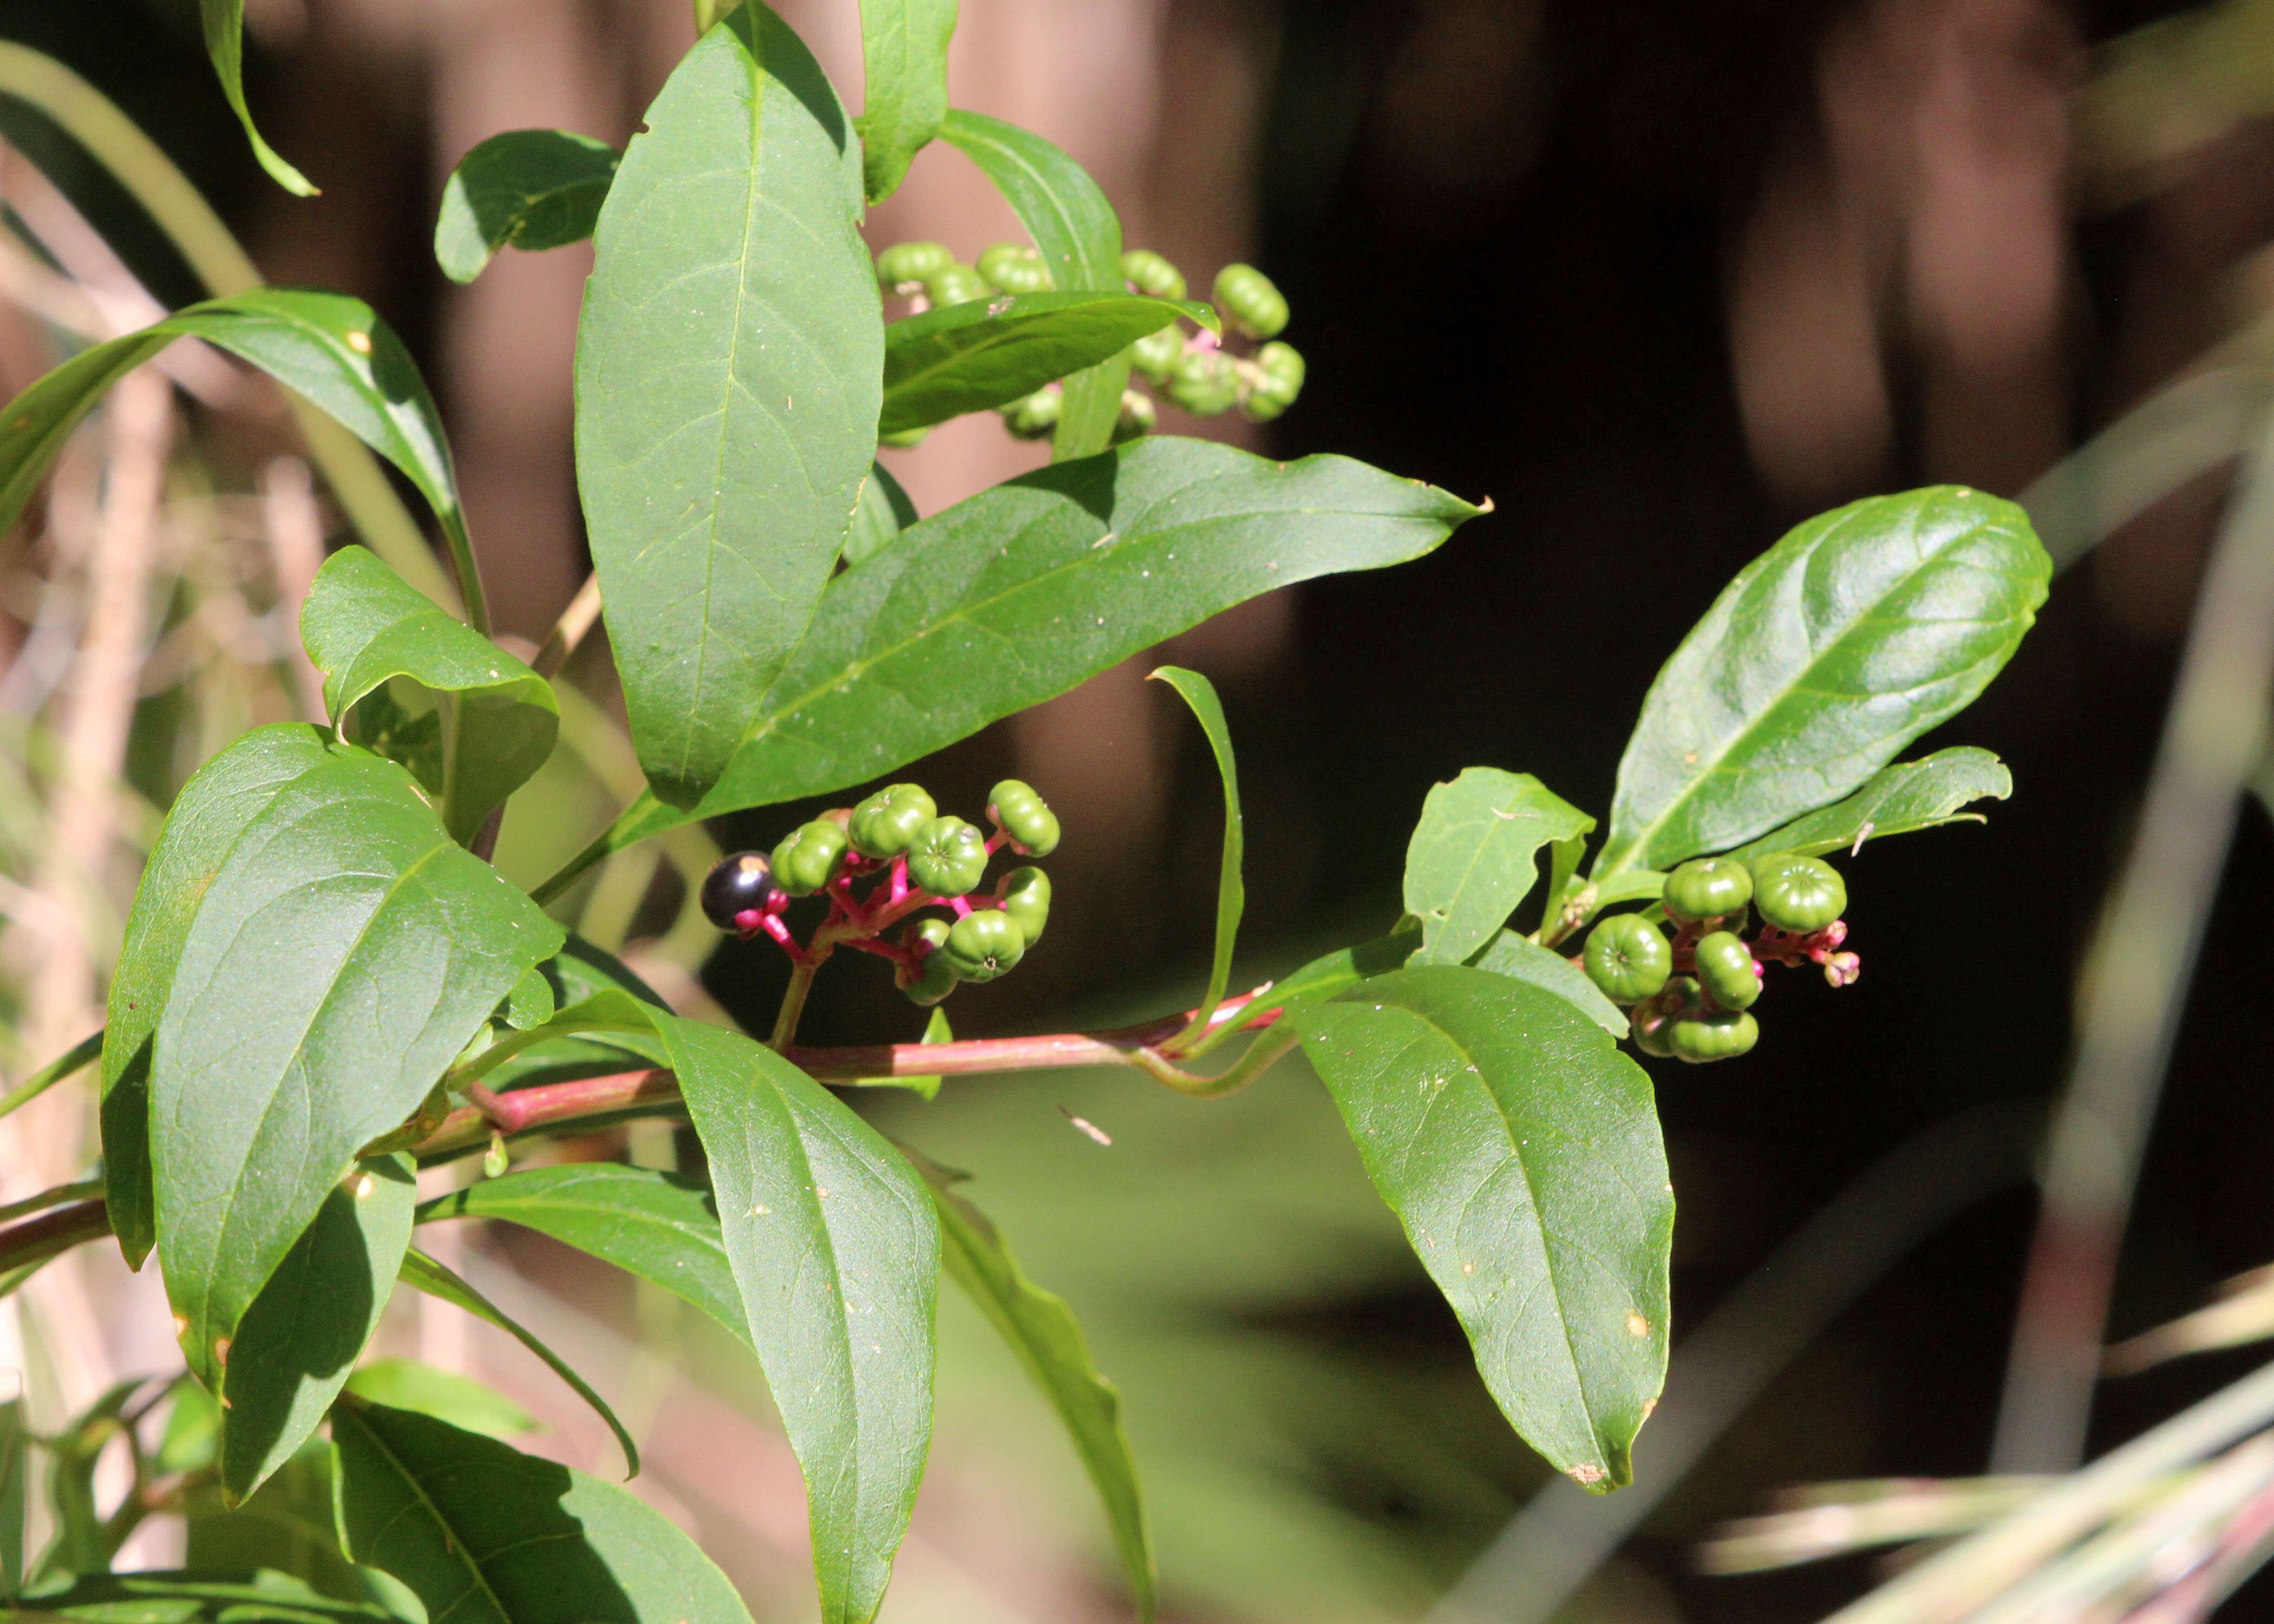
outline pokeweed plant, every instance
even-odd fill
[[[354,545],[325,564],[301,617],[330,721],[255,728],[207,762],[174,801],[136,896],[101,1034],[15,1092],[15,1103],[99,1059],[102,1177],[12,1207],[0,1259],[10,1284],[64,1249],[109,1234],[134,1267],[158,1257],[187,1372],[166,1387],[130,1383],[49,1441],[57,1542],[33,1563],[0,1507],[0,1569],[21,1607],[54,1612],[163,1603],[170,1613],[747,1623],[735,1593],[690,1541],[624,1490],[517,1450],[507,1404],[442,1373],[358,1363],[398,1282],[502,1325],[545,1357],[636,1449],[599,1393],[416,1242],[422,1226],[482,1217],[534,1228],[687,1299],[757,1357],[805,1477],[823,1618],[854,1624],[877,1613],[925,1464],[942,1263],[1026,1363],[1096,1483],[1141,1616],[1155,1611],[1155,1563],[1118,1399],[1066,1304],[1029,1280],[953,1172],[880,1135],[829,1086],[1109,1064],[1200,1099],[1231,1093],[1299,1046],[1326,1086],[1512,1425],[1557,1469],[1600,1491],[1622,1485],[1667,1362],[1671,1191],[1644,1055],[1714,1061],[1751,1049],[1767,967],[1815,964],[1835,988],[1859,974],[1832,853],[1953,820],[2011,786],[1994,756],[1963,746],[1896,764],[1903,746],[1968,705],[2010,657],[2045,593],[2049,561],[2016,507],[1945,487],[1858,502],[1801,526],[1740,573],[1659,674],[1625,752],[1604,829],[1526,774],[1479,765],[1428,791],[1406,855],[1403,919],[1262,989],[1232,993],[1244,836],[1231,739],[1207,679],[1165,666],[1219,763],[1227,816],[1214,955],[1201,1004],[1123,1031],[958,1041],[940,1007],[958,984],[1006,974],[1044,937],[1058,822],[1036,786],[1006,779],[967,818],[896,780],[713,869],[700,903],[720,929],[779,944],[793,978],[766,1041],[687,1017],[545,912],[595,861],[696,820],[866,785],[1264,590],[1427,554],[1480,507],[1333,455],[1283,462],[1162,435],[1132,370],[1188,410],[1278,416],[1302,386],[1284,297],[1253,267],[1227,267],[1203,305],[1159,255],[1126,250],[1107,199],[1069,157],[1030,132],[947,106],[947,0],[867,0],[868,107],[856,120],[782,19],[754,0],[711,20],[622,154],[561,132],[517,132],[481,144],[451,177],[435,239],[444,269],[471,278],[496,251],[595,242],[577,350],[576,463],[601,600],[646,788],[575,862],[528,894],[487,862],[501,809],[554,747],[561,638],[530,665],[495,643],[441,426],[410,356],[370,308],[342,295],[254,289],[79,353],[17,399],[0,425],[0,522],[19,515],[63,440],[111,382],[187,335],[268,372],[392,461],[431,507],[457,577],[462,621]],[[288,1578],[215,1561],[163,1575],[109,1572],[132,1523],[153,1508],[237,1506],[257,1492],[336,1511],[336,1545]],[[864,249],[861,218],[932,139],[953,143],[998,185],[1032,237],[961,264],[937,244]],[[880,443],[989,409],[1053,445],[1051,464],[922,519],[875,459]],[[878,957],[932,1021],[922,1041],[827,1050],[796,1042],[806,989],[840,947]],[[705,1178],[616,1165],[511,1165],[534,1141],[674,1114],[700,1136]],[[94,1506],[93,1459],[125,1436],[142,1487],[108,1517]],[[237,0],[206,0],[214,56],[238,110]],[[421,1202],[418,1169],[478,1155],[486,1177]],[[147,1461],[138,1422],[164,1399],[166,1438]]]

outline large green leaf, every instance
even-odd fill
[[[223,1373],[220,1469],[223,1494],[231,1505],[240,1502],[298,1450],[321,1422],[378,1326],[410,1241],[417,1195],[415,1169],[407,1154],[369,1158],[336,1185],[241,1318]]]
[[[856,122],[864,151],[864,184],[869,202],[880,202],[896,191],[915,154],[938,135],[947,111],[947,53],[958,17],[957,0],[862,0],[860,7],[865,82],[863,111]]]
[[[591,542],[642,767],[665,800],[689,804],[711,786],[807,625],[843,544],[875,449],[883,351],[879,292],[857,229],[862,206],[861,156],[835,94],[802,42],[762,0],[749,0],[709,31],[674,71],[629,148],[600,215],[577,344],[577,462]]]
[[[1622,762],[1608,834],[1593,871],[1600,878],[1630,868],[1665,868],[1699,853],[1725,850],[1856,790],[1911,740],[1969,705],[2009,658],[2046,595],[2051,564],[2020,507],[1969,489],[1941,486],[1853,503],[1802,524],[1737,575],[1654,680]]]
[[[370,1404],[349,1396],[334,1408],[332,1430],[339,1463],[339,1523],[354,1560],[395,1575],[424,1603],[432,1624],[751,1624],[731,1583],[696,1544],[663,1515],[621,1488],[425,1415]]]
[[[418,1208],[420,1223],[460,1218],[490,1218],[523,1225],[606,1261],[683,1297],[740,1338],[749,1340],[742,1304],[727,1257],[712,1194],[700,1181],[673,1174],[612,1163],[571,1163],[514,1171],[440,1196]]]
[[[438,415],[416,365],[392,330],[362,301],[343,295],[300,290],[260,289],[189,306],[148,327],[88,348],[44,375],[7,407],[0,443],[0,531],[15,523],[45,470],[77,424],[112,384],[183,336],[200,338],[260,368],[325,411],[397,467],[429,501],[459,558],[471,557],[448,448]],[[479,581],[460,581],[461,591],[478,603]]]
[[[1886,767],[1848,799],[1808,815],[1748,844],[1731,854],[1748,860],[1771,852],[1795,852],[1813,856],[1849,848],[1858,842],[1963,821],[1984,822],[1982,815],[1959,809],[1981,799],[2006,800],[2012,792],[2011,774],[1991,751],[1974,747],[1952,747],[1919,760]]]
[[[1662,1386],[1668,1343],[1668,1265],[1674,1205],[1648,1076],[1590,1019],[1552,991],[1464,966],[1402,968],[1289,1015],[1350,1127],[1371,1179],[1398,1216],[1419,1258],[1461,1319],[1488,1387],[1517,1431],[1558,1469],[1599,1492],[1630,1480],[1630,1445]]]
[[[531,778],[551,755],[559,730],[559,707],[549,683],[510,654],[439,609],[370,552],[351,545],[334,553],[320,568],[302,609],[301,631],[311,661],[325,673],[324,695],[335,724],[344,730],[357,703],[395,677],[407,677],[441,695],[441,776],[425,786],[441,799],[445,825],[462,844],[471,839],[494,808]]]
[[[21,1599],[18,1605],[23,1614],[85,1620],[87,1624],[400,1624],[403,1617],[376,1600],[345,1601],[320,1593],[297,1578],[280,1572],[200,1568],[93,1575],[74,1579],[66,1588]]]
[[[243,48],[244,0],[201,0],[201,18],[207,47],[228,103],[237,116],[261,168],[286,191],[303,197],[316,195],[317,188],[271,147],[258,130],[247,105],[243,85]]]
[[[1497,933],[1537,879],[1537,855],[1541,846],[1575,840],[1594,827],[1594,820],[1560,799],[1532,776],[1474,766],[1431,789],[1408,847],[1404,880],[1404,906],[1422,921],[1424,942],[1419,961],[1457,964],[1466,960]]]
[[[590,237],[616,172],[621,155],[606,143],[562,130],[532,129],[502,132],[478,143],[461,158],[446,184],[434,233],[435,259],[447,275],[459,283],[473,282],[501,247],[538,251],[563,246]]]
[[[1005,296],[944,306],[892,322],[887,327],[880,434],[897,433],[1018,400],[1049,383],[1107,360],[1130,344],[1183,316],[1213,328],[1218,324],[1211,306],[1115,291]]]
[[[925,1184],[895,1149],[804,1071],[745,1036],[693,1020],[659,1014],[687,1105],[707,1155],[727,1251],[760,1363],[805,1477],[824,1624],[862,1624],[876,1613],[910,1513],[930,1444],[939,1230]]]
[[[1408,918],[1387,935],[1327,953],[1298,968],[1272,985],[1264,1002],[1290,1010],[1301,1004],[1321,1002],[1337,996],[1359,983],[1404,966],[1421,946],[1422,934],[1419,923]]]
[[[344,1390],[366,1402],[429,1415],[457,1427],[503,1440],[540,1430],[537,1419],[504,1394],[471,1377],[413,1359],[396,1357],[369,1361],[357,1367]]]
[[[1228,988],[1239,922],[1244,912],[1244,827],[1234,752],[1221,702],[1211,682],[1199,673],[1175,666],[1161,666],[1149,674],[1149,679],[1164,681],[1187,703],[1203,729],[1216,766],[1224,801],[1224,822],[1211,971],[1206,992],[1186,1030],[1171,1041],[1180,1046],[1186,1039],[1208,1033],[1209,1024]],[[1239,1028],[1233,1023],[1215,1034],[1224,1038]],[[1197,1054],[1213,1044],[1194,1044],[1188,1052]]]
[[[239,1320],[365,1144],[406,1118],[526,969],[558,950],[563,933],[494,869],[457,846],[403,769],[353,747],[336,746],[282,785],[243,827],[188,922],[156,1036],[151,1081],[155,1209],[165,1279],[191,1369],[215,1387]],[[279,731],[260,730],[230,749],[266,751]]]
[[[906,1151],[930,1190],[941,1229],[944,1257],[948,1271],[1009,1345],[1058,1417],[1097,1491],[1141,1620],[1150,1620],[1157,1611],[1156,1568],[1133,1456],[1123,1420],[1119,1391],[1097,1369],[1081,1325],[1065,1300],[1027,1278],[990,1219],[953,1189],[968,1176],[940,1166],[914,1150]]]
[[[1616,1039],[1627,1036],[1630,1026],[1627,1015],[1599,989],[1580,967],[1554,950],[1542,947],[1513,930],[1502,930],[1482,949],[1465,962],[1476,968],[1523,981],[1558,995]],[[1418,957],[1413,962],[1428,962]]]
[[[329,760],[323,733],[314,727],[282,726],[257,729],[205,764],[177,793],[138,885],[108,996],[101,1116],[106,1200],[113,1231],[130,1266],[138,1269],[155,1242],[149,1147],[151,1050],[181,950],[204,896],[245,827],[286,786]]]
[[[879,462],[873,462],[841,554],[843,563],[848,568],[862,562],[893,542],[905,529],[916,523],[919,516],[910,498],[892,474]]]
[[[1053,287],[1060,292],[1126,290],[1118,262],[1123,245],[1119,218],[1096,182],[1061,149],[1030,131],[982,115],[960,109],[948,112],[940,133],[977,164],[1018,214],[1051,271]],[[1089,456],[1110,445],[1131,367],[1126,351],[1066,379],[1053,455],[1058,461]]]

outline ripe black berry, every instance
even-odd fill
[[[753,851],[728,854],[713,866],[703,883],[699,898],[705,915],[718,929],[746,936],[756,933],[762,915],[777,907],[782,893],[773,880],[766,854]]]

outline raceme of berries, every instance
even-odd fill
[[[980,277],[1000,291],[1015,295],[1050,291],[1053,286],[1050,268],[1039,252],[1031,246],[1006,243],[993,245],[980,254],[975,268]]]
[[[715,864],[701,887],[701,904],[711,922],[747,940],[767,935],[807,974],[840,946],[854,947],[893,961],[896,986],[920,1005],[937,1004],[960,981],[990,981],[1013,968],[1043,934],[1053,894],[1047,873],[1029,862],[1010,869],[987,894],[980,891],[993,853],[1007,849],[1023,857],[1048,855],[1061,838],[1058,820],[1035,788],[1020,780],[1005,779],[990,789],[986,810],[992,834],[958,816],[939,814],[934,798],[921,785],[889,784],[852,807],[832,809],[789,831],[770,853],[734,853]],[[802,944],[783,916],[793,898],[819,893],[827,898],[828,914]],[[953,916],[913,917],[923,910],[941,908]]]

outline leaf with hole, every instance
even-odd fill
[[[1594,820],[1565,802],[1529,775],[1474,766],[1429,790],[1422,815],[1409,841],[1404,880],[1404,906],[1422,922],[1425,943],[1418,957],[1421,963],[1461,963],[1492,939],[1537,880],[1537,857],[1540,847],[1576,840],[1594,827]]]
[[[1849,850],[1858,843],[1959,822],[1985,822],[1982,815],[1960,810],[1977,800],[2008,798],[2012,789],[2011,774],[1991,751],[1973,747],[1953,747],[1919,760],[1884,768],[1854,794],[1759,838],[1729,854],[1743,860],[1785,851],[1814,856]]]
[[[461,158],[446,184],[436,225],[433,247],[437,262],[447,275],[462,284],[474,281],[501,247],[542,252],[590,238],[620,162],[620,154],[606,143],[559,129],[528,129],[503,132],[479,142]]]
[[[1662,1387],[1668,1344],[1668,1261],[1674,1206],[1649,1078],[1598,1024],[1558,994],[1519,980],[1461,966],[1416,966],[1372,979],[1325,1004],[1307,1004],[1289,1015],[1350,1129],[1371,1180],[1397,1215],[1419,1259],[1460,1318],[1488,1388],[1518,1432],[1557,1469],[1597,1492],[1622,1486],[1631,1478],[1630,1445]]]
[[[857,231],[862,206],[861,156],[844,111],[809,51],[763,0],[749,0],[711,29],[676,68],[627,151],[599,218],[577,344],[576,464],[592,551],[640,763],[660,796],[689,805],[711,787],[809,620],[846,540],[875,449],[884,352],[879,297],[871,261]]]
[[[947,57],[958,15],[957,0],[862,0],[860,10],[865,85],[863,111],[856,122],[863,149],[864,189],[870,203],[881,202],[897,190],[916,153],[938,135],[947,111]]]
[[[888,325],[880,434],[897,433],[1008,403],[1080,370],[1102,364],[1135,342],[1183,317],[1214,330],[1219,323],[1211,306],[1186,302],[1155,299],[1118,291],[1009,295],[938,307]]]

